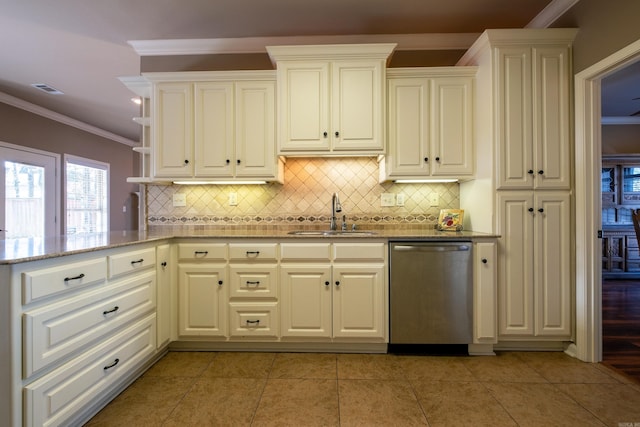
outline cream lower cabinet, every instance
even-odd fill
[[[186,338],[211,337],[226,338],[228,334],[227,309],[228,291],[229,287],[227,268],[227,245],[223,243],[178,243],[178,308],[178,336]]]
[[[282,243],[281,248],[281,334],[283,340],[300,338],[351,339],[363,339],[367,341],[382,342],[387,340],[386,327],[387,312],[385,307],[386,295],[385,263],[386,247],[384,243],[310,243]]]
[[[495,241],[483,242],[475,242],[473,254],[474,260],[474,329],[473,338],[474,344],[496,344],[498,340],[497,286],[496,285],[498,257],[497,256],[497,244]]]
[[[498,191],[497,200],[500,211],[498,217],[499,251],[498,298],[499,304],[499,334],[501,340],[524,339],[566,340],[571,338],[571,289],[570,196],[567,191]]]

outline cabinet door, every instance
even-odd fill
[[[158,349],[167,345],[171,338],[172,327],[171,292],[171,285],[173,278],[174,267],[172,266],[171,253],[171,244],[158,245],[156,256],[157,261],[156,268],[156,283],[157,289],[156,296],[157,300],[156,304],[157,310],[157,326],[156,330],[157,334],[157,343]]]
[[[571,126],[569,112],[571,79],[569,74],[570,62],[570,53],[567,47],[543,46],[545,47],[534,47],[532,52],[533,64],[533,161],[534,176],[533,181],[535,189],[570,189],[570,130]]]
[[[474,343],[496,343],[498,335],[497,326],[497,290],[496,286],[497,274],[497,246],[495,242],[480,242],[474,244]]]
[[[389,149],[385,160],[389,177],[402,176],[428,176],[430,172],[430,165],[429,142],[430,133],[428,122],[430,115],[430,87],[428,79],[412,78],[404,79],[389,79],[388,83],[389,103],[388,118],[389,132]]]
[[[306,151],[313,150],[328,151],[330,146],[329,130],[329,63],[324,61],[318,62],[302,62],[290,63],[282,61],[278,63],[278,88],[279,151],[285,152],[292,151]]]
[[[438,78],[433,80],[432,98],[433,104],[431,109],[432,115],[431,123],[432,139],[432,175],[471,175],[474,169],[473,142],[472,102],[473,78]]]
[[[497,225],[497,234],[502,236],[499,240],[499,280],[498,285],[499,307],[499,331],[501,336],[533,336],[534,332],[533,315],[534,294],[533,287],[534,276],[533,265],[533,196],[531,191],[515,192],[497,192],[497,201],[499,211]]]
[[[158,83],[154,89],[152,143],[154,170],[154,176],[171,178],[176,177],[191,177],[193,173],[193,150],[192,146],[193,138],[193,102],[192,85],[188,83]]]
[[[534,203],[535,229],[534,245],[535,249],[533,260],[535,268],[535,302],[536,336],[556,336],[569,337],[571,333],[570,269],[571,263],[570,228],[570,198],[567,192],[536,192]]]
[[[500,119],[496,134],[497,140],[497,180],[496,184],[498,189],[523,189],[532,188],[534,171],[532,148],[532,117],[531,110],[533,105],[531,83],[531,49],[518,47],[501,47],[496,49],[496,76],[497,80],[496,97],[496,113]]]
[[[236,140],[235,177],[257,177],[272,178],[276,176],[275,128],[275,82],[236,82],[236,130],[235,134]]]
[[[233,177],[234,147],[234,87],[232,82],[201,82],[194,84],[195,111],[194,126],[195,150],[195,177]]]
[[[226,309],[228,296],[227,295],[228,284],[225,283],[225,267],[221,265],[190,265],[179,265],[178,302],[178,335],[183,336],[227,336],[227,318]]]
[[[383,64],[378,61],[335,61],[332,66],[331,93],[331,125],[330,134],[332,138],[334,150],[360,150],[384,152],[383,101],[384,83],[382,79]]]
[[[331,337],[332,331],[332,299],[331,268],[329,264],[314,264],[299,266],[282,266],[280,275],[281,297],[281,336],[286,337]]]
[[[385,338],[385,310],[384,303],[385,287],[384,264],[363,264],[359,265],[333,265],[333,331],[333,337],[340,337]]]

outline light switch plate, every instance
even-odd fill
[[[404,206],[405,204],[405,195],[402,193],[398,193],[396,196],[396,206]]]
[[[174,193],[173,196],[173,207],[185,207],[186,205],[186,194],[184,193]]]
[[[230,192],[229,194],[229,198],[228,200],[229,206],[237,206],[238,204],[237,193],[235,192]]]
[[[386,207],[395,206],[396,202],[395,194],[391,193],[382,193],[381,196],[381,205],[382,207]]]
[[[435,207],[439,205],[439,194],[437,193],[431,193],[428,197],[430,206],[433,207]]]

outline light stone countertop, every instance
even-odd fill
[[[115,232],[62,236],[40,239],[12,239],[0,240],[0,265],[12,264],[64,256],[75,254],[169,239],[201,238],[234,240],[239,239],[274,239],[301,240],[320,239],[340,241],[346,239],[369,240],[373,239],[394,240],[464,240],[493,239],[500,236],[491,234],[468,231],[440,231],[433,229],[413,230],[389,228],[378,230],[360,230],[373,232],[373,234],[313,235],[289,235],[290,229],[283,226],[283,230],[273,229],[248,229],[198,230],[163,232],[113,231]]]

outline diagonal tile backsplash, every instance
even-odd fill
[[[207,226],[211,227],[228,226],[264,226],[327,227],[330,218],[332,193],[337,192],[343,207],[342,215],[346,215],[348,225],[354,223],[363,228],[375,228],[390,224],[411,227],[431,227],[435,226],[440,209],[459,208],[459,187],[458,183],[412,184],[378,183],[378,164],[375,158],[287,158],[284,171],[284,184],[250,185],[175,185],[166,186],[147,185],[147,223],[150,229],[161,227]],[[405,206],[381,207],[380,197],[384,193],[403,194],[405,198]],[[173,207],[173,193],[185,193],[187,202],[185,207]],[[439,206],[430,207],[429,196],[433,193],[438,193]],[[229,193],[237,193],[237,206],[229,206]]]

